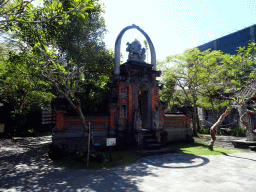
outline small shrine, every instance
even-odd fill
[[[180,140],[191,138],[191,132],[189,118],[182,114],[170,117],[165,116],[164,111],[165,103],[160,101],[159,94],[160,85],[156,78],[160,76],[161,72],[156,70],[156,53],[152,42],[148,35],[139,27],[134,24],[123,29],[117,37],[115,45],[115,53],[114,70],[112,78],[112,83],[110,84],[111,92],[108,103],[110,114],[109,116],[85,116],[86,121],[91,122],[91,128],[93,136],[92,143],[99,146],[106,146],[107,138],[116,138],[116,148],[125,148],[137,145],[143,144],[148,147],[160,147],[165,141]],[[56,116],[56,125],[53,134],[53,144],[64,150],[73,151],[77,146],[78,141],[83,136],[80,146],[86,145],[88,134],[83,134],[83,128],[78,117],[64,115],[65,110],[55,106]],[[145,50],[137,39],[132,42],[128,42],[126,50],[129,54],[126,62],[120,65],[120,54],[121,40],[124,33],[128,30],[133,28],[139,30],[145,37],[149,45],[151,56],[151,64],[145,62]]]
[[[110,110],[117,120],[117,125],[119,132],[133,132],[138,143],[142,142],[143,132],[147,131],[151,131],[155,132],[160,131],[163,126],[163,110],[161,107],[159,96],[158,94],[160,87],[156,78],[160,76],[161,72],[156,70],[156,63],[151,64],[145,63],[145,50],[136,38],[132,43],[127,43],[126,51],[129,53],[127,62],[121,65],[117,62],[120,56],[116,55],[113,81],[112,88],[112,93],[111,97],[116,99],[110,105]],[[151,41],[148,37],[149,46],[153,57],[155,56],[155,51]],[[154,57],[152,61],[156,61]],[[120,51],[114,50],[118,53]]]

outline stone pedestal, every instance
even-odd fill
[[[254,133],[248,133],[246,134],[247,140],[248,141],[256,141],[256,134]]]

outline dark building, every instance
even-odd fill
[[[248,43],[253,42],[255,42],[256,36],[255,34],[256,30],[256,25],[253,25],[251,26],[238,31],[225,36],[214,40],[210,42],[204,44],[197,47],[200,51],[204,51],[210,48],[212,49],[210,50],[219,50],[225,53],[227,53],[233,55],[237,53],[236,50],[238,50],[238,47],[243,47],[248,45]]]

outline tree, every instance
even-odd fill
[[[84,1],[78,2],[80,7],[83,7],[82,11],[75,7],[79,6],[72,1],[66,1],[61,4],[61,10],[66,17],[65,22],[56,22],[56,20],[49,20],[40,22],[43,18],[32,17],[31,21],[35,20],[39,22],[22,22],[26,18],[24,15],[19,17],[19,21],[9,21],[13,25],[7,30],[12,31],[10,40],[12,38],[20,39],[16,45],[18,50],[11,54],[13,55],[20,56],[22,51],[24,56],[32,50],[33,55],[42,54],[41,51],[53,50],[60,61],[63,60],[62,64],[68,68],[84,66],[87,69],[83,77],[87,79],[87,85],[89,84],[93,85],[86,87],[88,97],[76,95],[81,98],[85,98],[85,102],[89,103],[87,98],[92,97],[93,93],[103,86],[108,81],[112,71],[113,65],[113,52],[106,49],[103,42],[103,36],[106,31],[104,20],[100,14],[104,11],[98,1]],[[51,9],[58,9],[57,14],[60,11],[57,2],[45,1],[43,7],[36,7],[30,10],[36,15],[36,11],[40,9],[43,15],[48,15],[49,10],[45,7],[51,7]],[[29,63],[29,61],[24,61],[24,63]],[[91,104],[87,106],[92,106]]]
[[[40,7],[26,6],[34,14],[29,14],[25,13],[13,20],[5,20],[4,23],[9,25],[1,30],[9,34],[8,38],[11,40],[18,39],[13,43],[17,50],[10,50],[7,54],[3,54],[6,59],[0,66],[6,70],[1,75],[1,79],[5,84],[12,85],[8,87],[11,93],[10,95],[15,95],[14,102],[18,109],[22,109],[21,104],[24,108],[24,103],[31,103],[35,98],[38,102],[42,102],[42,96],[45,95],[48,102],[53,96],[53,92],[51,88],[54,86],[58,93],[63,94],[71,104],[81,118],[82,122],[84,118],[81,112],[81,104],[78,97],[85,98],[79,92],[86,88],[85,86],[91,83],[96,87],[103,87],[108,80],[112,70],[113,62],[113,52],[106,49],[102,40],[98,35],[104,36],[105,28],[104,20],[100,15],[103,11],[97,1],[84,1],[78,2],[83,9],[77,9],[77,4],[72,1],[66,1],[59,4],[55,1],[44,1],[44,6]],[[49,10],[57,9],[53,13],[58,13],[59,9],[58,5],[61,6],[63,13],[64,22],[60,21],[58,17],[47,20],[42,20],[52,14]],[[74,36],[80,27],[82,29],[77,36],[72,39],[73,36],[68,36],[70,32],[65,30],[71,29]],[[9,9],[10,13],[15,15],[19,6],[13,6],[13,9]],[[22,93],[17,94],[16,87],[22,88]],[[1,87],[2,93],[6,93],[7,87]],[[75,25],[73,21],[77,21],[80,25]],[[91,91],[88,95],[96,95]],[[42,80],[42,75],[48,78]],[[54,74],[53,70],[58,71]],[[63,83],[59,85],[58,81]],[[76,89],[78,85],[80,90]],[[6,94],[1,96],[7,97]],[[65,44],[70,41],[71,43]],[[24,92],[26,93],[23,98]],[[62,40],[65,40],[64,44]]]
[[[54,56],[53,54],[48,52],[48,53],[44,55],[44,61],[40,63],[35,62],[34,64],[38,67],[38,69],[43,77],[47,79],[54,86],[58,93],[62,95],[67,99],[70,104],[77,112],[81,120],[83,126],[88,133],[88,128],[85,121],[85,118],[82,112],[81,107],[81,102],[76,98],[74,94],[78,92],[82,92],[83,90],[82,86],[88,82],[82,80],[83,78],[83,74],[84,70],[80,68],[81,69],[70,68],[68,71],[58,63],[54,63]],[[74,80],[72,79],[76,79],[75,84],[74,82],[71,86],[70,84],[70,80]]]
[[[197,115],[196,110],[197,106],[203,107],[212,110],[214,118],[216,122],[210,129],[212,138],[208,146],[212,149],[215,139],[216,141],[216,131],[221,123],[233,108],[241,108],[247,112],[240,116],[240,120],[248,127],[242,118],[248,113],[255,113],[252,106],[248,105],[248,97],[250,100],[250,96],[243,94],[232,98],[233,100],[232,104],[230,104],[230,99],[223,99],[223,94],[233,92],[246,85],[250,81],[255,78],[256,71],[255,66],[255,55],[256,43],[249,43],[247,47],[239,48],[238,53],[235,55],[224,54],[219,51],[213,51],[207,50],[201,53],[198,49],[191,49],[184,52],[183,54],[169,57],[167,57],[167,61],[177,62],[176,66],[168,69],[164,74],[164,82],[167,86],[164,86],[163,93],[169,93],[173,90],[173,86],[168,87],[168,83],[169,82],[175,81],[176,88],[174,89],[174,93],[170,95],[174,102],[182,104],[186,102],[193,107],[193,113],[192,117],[193,121],[193,131],[195,135],[195,124],[199,125],[198,120],[194,118]],[[226,107],[226,109],[223,114],[217,113]]]
[[[209,71],[215,64],[217,58],[221,56],[221,53],[216,51],[212,53],[209,52],[209,50],[201,53],[196,47],[195,49],[191,49],[184,52],[183,54],[172,56],[167,57],[167,62],[173,62],[177,65],[168,69],[167,69],[164,75],[164,82],[170,82],[175,81],[177,86],[174,93],[175,97],[174,99],[180,103],[188,103],[185,105],[191,106],[193,110],[191,113],[192,115],[193,130],[193,134],[196,136],[199,129],[199,122],[197,110],[198,104],[198,99],[199,91],[205,82],[209,81],[209,78],[213,78],[211,72]],[[164,92],[168,92],[168,88],[166,85]]]
[[[245,111],[241,117],[240,115],[240,121],[245,125],[247,129],[247,133],[250,135],[251,134],[253,134],[248,131],[249,125],[242,119],[248,114],[256,114],[256,112],[255,108],[253,108],[251,109],[252,106],[250,102],[248,105],[248,101],[254,97],[255,93],[255,87],[253,87],[253,96],[251,97],[247,97],[247,95],[240,95],[232,98],[233,100],[232,104],[228,105],[224,113],[222,113],[216,122],[212,126],[210,129],[211,139],[208,145],[208,146],[212,151],[214,143],[216,139],[216,130],[225,118],[225,117],[229,115],[233,109],[241,108],[242,109]],[[253,105],[254,107],[255,103],[252,99]],[[225,98],[228,99],[230,98]]]
[[[1,97],[5,98],[11,103],[15,110],[15,113],[27,113],[28,108],[34,103],[49,103],[54,96],[53,94],[46,91],[46,90],[50,83],[43,81],[40,75],[32,66],[26,65],[26,62],[30,56],[27,52],[23,52],[20,54],[13,54],[15,53],[10,54],[8,60],[5,64],[5,69],[0,78],[2,84],[0,88],[1,92]]]
[[[224,71],[226,71],[225,65],[222,61],[222,57],[228,58],[231,56],[228,54],[223,54],[222,52],[218,51],[210,51],[210,49],[206,50],[202,54],[204,58],[204,64],[203,64],[206,69],[204,72],[205,77],[201,83],[199,90],[198,88],[197,102],[199,107],[207,109],[211,111],[216,122],[219,117],[220,113],[229,103],[228,101],[220,99],[218,96],[221,92],[225,92],[231,89],[231,84],[228,83],[228,81],[224,75]]]
[[[255,76],[256,72],[255,65],[255,56],[256,45],[255,42],[249,43],[247,47],[239,47],[238,54],[230,57],[224,57],[223,60],[226,69],[223,73],[229,81],[227,82],[237,88],[241,88],[239,91],[234,92],[234,94],[227,98],[220,95],[220,98],[225,99],[223,100],[231,99],[234,101],[228,106],[224,113],[222,113],[214,125],[210,129],[211,136],[211,140],[208,145],[210,149],[213,149],[213,146],[216,139],[216,130],[221,123],[227,115],[229,115],[232,109],[237,108],[243,109],[246,112],[240,116],[240,120],[246,127],[248,133],[248,125],[243,121],[243,117],[248,114],[254,114],[256,113],[254,105],[255,105],[254,100],[252,99],[255,95]],[[251,81],[251,83],[247,82]],[[240,87],[244,86],[243,88]]]
[[[163,89],[159,91],[159,93],[161,100],[165,101],[169,101],[168,102],[169,107],[171,105],[170,102],[174,100],[174,96],[176,81],[173,77],[175,76],[169,75],[171,76],[166,76],[164,80],[164,87]]]
[[[48,6],[34,6],[33,1],[15,0],[16,1],[2,0],[0,3],[0,25],[1,23],[0,30],[7,30],[18,23],[39,23],[53,21],[60,22],[64,22],[68,17],[68,13],[75,11],[81,11],[80,14],[87,8],[84,3],[88,2],[78,0],[76,1],[69,1],[73,4],[73,8],[70,8],[66,11],[64,5],[67,1],[61,2],[57,0],[47,0],[43,2]]]

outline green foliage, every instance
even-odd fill
[[[173,143],[169,145],[170,147],[176,149],[178,153],[179,152],[190,154],[199,155],[221,155],[226,154],[237,153],[237,150],[233,150],[217,146],[214,146],[212,151],[208,148],[208,144],[206,142],[199,138],[194,138],[195,142],[193,143],[189,143],[179,142]]]
[[[250,80],[255,78],[255,51],[256,47],[254,42],[253,42],[246,45],[248,46],[243,47],[239,47],[239,48],[236,55],[225,55],[222,59],[223,64],[224,62],[224,67],[222,71],[222,76],[228,83],[233,85],[234,87],[238,89],[247,84]]]
[[[26,110],[26,111],[21,112],[17,111],[16,113],[12,113],[10,121],[6,123],[5,132],[6,135],[17,136],[38,136],[38,132],[41,125],[42,116],[41,107],[39,104],[35,103],[32,103]]]
[[[159,91],[160,99],[164,101],[173,101],[174,94],[175,90],[176,80],[172,77],[174,76],[169,75],[171,76],[167,76],[164,80],[165,81],[164,83],[164,87],[163,89]]]
[[[39,135],[39,131],[35,129],[29,129],[28,132],[30,137],[38,137]]]
[[[164,95],[169,95],[170,103],[177,105],[184,106],[188,106],[193,108],[192,114],[193,124],[193,131],[194,135],[200,127],[198,117],[196,111],[198,106],[203,107],[210,107],[214,110],[214,103],[216,108],[220,107],[215,105],[218,104],[217,97],[213,102],[212,96],[220,90],[221,86],[218,81],[219,79],[217,75],[220,69],[218,61],[222,57],[222,52],[218,51],[213,51],[207,50],[202,52],[197,48],[187,50],[182,54],[167,57],[166,61],[176,63],[173,67],[166,69],[163,75],[163,83],[164,87],[162,93],[162,99],[166,99],[168,97]],[[210,105],[209,104],[209,97],[211,98]],[[224,105],[221,101],[219,105]],[[171,86],[167,85],[171,82]]]
[[[216,121],[218,118],[219,114],[230,102],[219,97],[223,93],[231,92],[229,91],[239,89],[251,80],[255,78],[256,71],[255,67],[255,55],[256,43],[249,43],[247,47],[239,48],[238,53],[235,55],[224,54],[220,51],[210,50],[211,49],[201,52],[196,48],[187,50],[182,54],[167,57],[166,61],[176,63],[173,67],[167,68],[163,74],[163,83],[164,87],[161,93],[161,99],[166,100],[170,100],[170,103],[177,105],[187,105],[210,109]],[[238,100],[238,102],[242,102],[244,98],[234,98],[234,100]],[[169,82],[172,82],[172,86],[168,86]],[[176,84],[173,84],[174,80]]]
[[[73,157],[75,161],[76,160],[84,163],[88,162],[87,161],[88,148],[83,147],[83,148],[76,152]],[[97,151],[95,150],[93,146],[91,146],[89,157],[89,161],[91,161],[96,160],[97,156],[101,156],[104,160],[105,158],[105,154],[103,152]]]
[[[5,69],[4,73],[0,76],[1,84],[0,90],[1,92],[0,94],[2,98],[6,98],[13,106],[15,108],[15,112],[20,112],[28,110],[28,107],[34,103],[49,103],[55,96],[51,93],[47,92],[47,89],[50,84],[42,79],[37,69],[34,68],[26,64],[30,61],[28,59],[30,55],[26,52],[18,53],[10,52],[9,57],[5,64]]]
[[[232,132],[232,135],[235,136],[237,135],[237,129],[238,131],[238,135],[241,137],[245,137],[247,132],[247,129],[245,129],[238,127],[239,128],[235,127]]]
[[[86,10],[92,6],[90,3],[92,1],[86,0],[65,1],[53,0],[46,0],[41,3],[41,1],[33,4],[33,3],[28,1],[18,0],[11,1],[3,0],[0,4],[1,5],[0,10],[0,18],[1,16],[0,25],[1,23],[0,30],[7,30],[11,28],[15,28],[15,25],[22,23],[28,23],[26,24],[32,23],[36,24],[37,23],[43,23],[50,22],[63,23],[67,22],[68,17],[69,17],[68,13],[71,13],[75,15],[78,15],[84,18],[86,14],[85,10]],[[86,6],[86,4],[90,4],[90,6]],[[70,6],[65,6],[68,4]]]
[[[100,163],[93,161],[90,162],[88,168],[87,165],[85,162],[78,161],[72,156],[71,155],[59,160],[55,160],[54,163],[60,167],[72,168],[83,169],[102,169],[114,167],[124,165],[130,164],[135,162],[139,159],[143,157],[143,156],[132,151],[111,151],[112,161],[109,161],[109,152],[105,151],[105,152],[100,153],[105,155],[104,156],[106,159],[107,160]]]
[[[42,78],[38,69],[38,64],[44,67],[49,58],[51,58],[51,67],[61,72],[67,73],[70,68],[85,69],[85,73],[80,75],[80,79],[75,78],[67,80],[73,88],[78,79],[88,84],[85,95],[77,94],[78,98],[86,101],[81,104],[86,108],[96,108],[90,103],[92,102],[96,104],[100,102],[100,92],[108,81],[113,69],[114,54],[112,50],[107,50],[104,45],[103,38],[106,31],[104,18],[101,15],[104,11],[102,6],[98,0],[91,1],[87,0],[69,0],[65,1],[51,0],[44,1],[39,7],[27,2],[17,1],[9,2],[1,2],[7,5],[0,7],[0,16],[4,19],[0,21],[4,25],[0,29],[10,41],[15,49],[8,48],[7,44],[5,49],[0,49],[0,78],[2,85],[0,88],[1,96],[11,102],[17,112],[21,113],[26,111],[33,102],[44,103],[48,103],[55,97],[56,93],[53,86],[48,79]],[[58,73],[52,74],[56,79],[60,78]],[[22,12],[17,14],[20,10]]]
[[[204,134],[210,134],[210,128],[202,127],[201,128],[199,131],[199,133]]]

